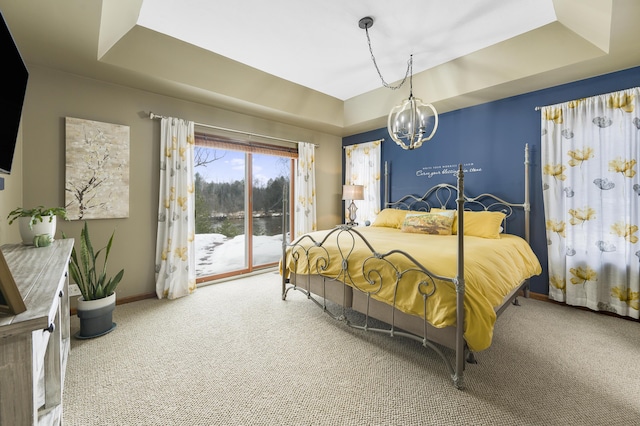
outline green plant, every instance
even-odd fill
[[[29,224],[30,229],[39,222],[43,222],[43,217],[49,217],[49,222],[53,221],[53,216],[58,216],[65,220],[68,220],[66,208],[60,207],[54,207],[46,208],[43,206],[38,206],[38,207],[27,209],[21,207],[17,208],[10,212],[7,218],[11,224],[20,217],[31,217]]]
[[[78,257],[75,247],[73,248],[69,265],[69,270],[71,277],[78,286],[84,300],[93,300],[107,297],[114,293],[117,286],[123,277],[124,269],[120,270],[116,276],[108,279],[106,277],[106,271],[107,263],[113,240],[115,233],[115,229],[106,246],[95,252],[91,243],[89,233],[87,222],[85,220],[80,239],[80,256]],[[101,267],[101,271],[98,271],[98,258],[104,249],[104,259]],[[67,236],[63,234],[63,239]]]

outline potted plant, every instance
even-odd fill
[[[89,338],[101,336],[114,329],[116,324],[112,322],[112,313],[115,307],[116,299],[115,289],[123,277],[124,269],[120,270],[114,277],[107,278],[106,271],[107,263],[115,232],[113,232],[106,246],[94,251],[90,238],[86,220],[80,236],[80,256],[73,247],[69,267],[70,276],[77,285],[81,293],[77,305],[77,314],[80,320],[80,331],[75,337],[82,338]],[[100,266],[99,259],[102,252],[104,256]],[[67,237],[63,233],[63,238]]]
[[[7,218],[11,224],[18,219],[20,234],[24,244],[29,245],[34,244],[34,238],[38,235],[49,234],[51,241],[55,237],[57,217],[68,220],[66,208],[60,207],[49,207],[40,206],[29,209],[19,207],[10,212]]]

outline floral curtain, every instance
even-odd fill
[[[294,239],[308,232],[317,230],[316,217],[315,171],[315,145],[311,143],[298,142],[298,156],[295,167],[296,171],[296,175],[294,183]]]
[[[357,221],[364,225],[366,221],[373,222],[380,210],[381,145],[383,139],[375,141],[347,146],[345,148],[345,185],[364,185],[364,200],[354,200],[357,210]],[[347,221],[348,211],[345,211],[345,219]]]
[[[156,250],[156,291],[158,298],[175,299],[192,293],[196,289],[195,268],[195,251],[194,172],[193,158],[194,148],[194,122],[174,118],[161,118],[161,145],[158,223]]]
[[[638,318],[640,306],[640,247],[638,229],[640,218],[640,183],[637,165],[640,154],[640,87],[542,108],[541,124],[542,136],[542,176],[549,263],[549,295],[551,299],[597,310],[614,312],[620,315]]]

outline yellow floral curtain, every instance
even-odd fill
[[[315,145],[311,143],[298,142],[298,157],[295,164],[296,174],[294,184],[294,239],[306,233],[317,230],[316,217],[315,171]]]
[[[192,293],[196,289],[195,266],[195,243],[194,176],[194,122],[175,118],[161,118],[160,185],[155,267],[156,267],[156,291],[158,298],[175,299]]]
[[[345,185],[364,185],[364,200],[355,200],[354,202],[357,208],[357,221],[363,226],[367,221],[373,222],[380,211],[381,148],[382,139],[365,143],[350,145],[345,147]],[[348,211],[345,211],[345,222],[348,218]]]
[[[639,319],[640,301],[640,248],[638,227],[640,223],[640,181],[638,171],[638,160],[640,156],[640,87],[541,108],[543,194],[548,248],[549,295],[551,299],[596,310],[614,312],[620,315]]]

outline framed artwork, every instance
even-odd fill
[[[26,311],[26,307],[12,275],[2,251],[0,251],[0,313],[6,313],[16,315],[25,311]]]
[[[128,126],[100,122],[76,118],[65,117],[66,150],[65,205],[69,219],[74,220],[118,218],[125,218],[129,216],[129,158],[130,130]]]

